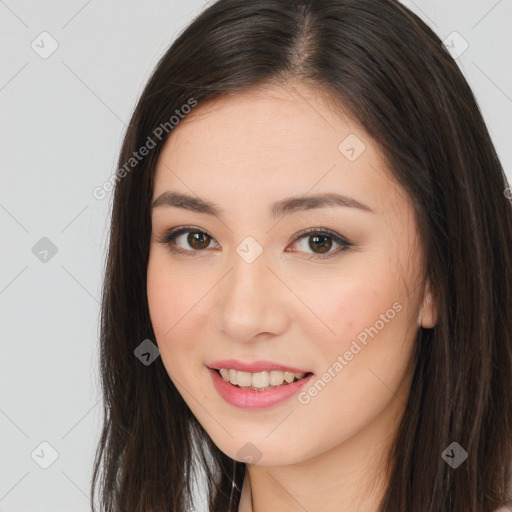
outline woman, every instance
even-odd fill
[[[392,0],[220,0],[197,17],[162,57],[139,100],[123,142],[116,185],[102,306],[101,367],[105,404],[105,420],[93,477],[93,492],[101,470],[101,509],[112,511],[193,511],[193,483],[204,473],[208,487],[208,510],[252,512],[279,510],[393,512],[489,512],[510,505],[512,441],[512,210],[505,193],[508,183],[472,93],[457,66],[436,35],[415,15]]]

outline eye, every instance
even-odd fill
[[[303,244],[302,250],[307,248],[311,249],[311,257],[305,259],[323,259],[331,257],[350,248],[354,245],[338,234],[325,228],[312,228],[299,232],[292,240],[293,243],[299,242]],[[164,234],[158,241],[167,244],[171,252],[185,255],[192,256],[208,248],[214,239],[206,232],[200,229],[189,226],[185,226],[177,229],[172,229]],[[186,245],[193,250],[191,250],[178,245],[178,241]],[[332,252],[333,244],[337,244],[339,247]],[[310,243],[304,244],[307,239]]]
[[[165,233],[159,241],[168,245],[171,252],[180,254],[191,255],[207,248],[208,248],[210,241],[215,240],[204,231],[190,226],[186,226],[178,229],[173,229]],[[185,244],[195,250],[188,250],[177,247],[176,242],[183,238]],[[188,235],[184,237],[187,233]]]
[[[325,228],[311,228],[297,234],[294,239],[294,243],[298,241],[303,244],[302,249],[307,248],[312,250],[313,257],[306,259],[323,259],[328,258],[348,249],[354,245],[337,233]],[[329,252],[333,246],[333,242],[339,246],[336,250]]]

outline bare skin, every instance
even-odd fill
[[[419,325],[430,328],[438,317],[428,282],[423,281],[424,265],[411,201],[392,177],[376,144],[354,120],[325,100],[318,92],[298,83],[283,87],[261,87],[198,106],[174,129],[160,154],[155,176],[153,200],[170,190],[201,198],[225,210],[223,217],[162,205],[152,211],[152,234],[147,280],[150,315],[164,366],[184,400],[218,447],[233,459],[244,461],[242,448],[249,443],[258,449],[247,469],[239,511],[376,512],[388,478],[382,463],[404,410],[412,377],[411,354]],[[213,386],[207,363],[227,357],[249,362],[265,360],[308,369],[325,384],[319,392],[308,391],[264,410],[245,410],[227,403]],[[372,211],[336,205],[300,211],[273,220],[271,204],[289,196],[306,197],[323,193],[338,193],[364,203]],[[187,232],[175,238],[173,246],[189,254],[176,254],[161,239],[167,230],[182,226],[192,226],[191,232],[206,231],[203,245],[191,244]],[[294,240],[300,230],[323,227],[343,237],[353,244],[344,250],[333,238],[317,240],[320,251],[311,242],[313,233]],[[235,250],[248,236],[255,240],[263,252],[250,264]],[[359,341],[369,329],[365,345]]]

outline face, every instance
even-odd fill
[[[159,157],[154,181],[151,240],[147,279],[147,291],[151,319],[163,363],[171,380],[215,444],[231,458],[269,466],[300,463],[360,439],[390,433],[394,422],[403,412],[411,380],[411,355],[418,326],[431,327],[435,321],[432,297],[422,280],[423,264],[412,204],[402,188],[394,181],[376,144],[357,123],[316,90],[297,84],[284,87],[262,87],[197,106],[172,132]],[[225,381],[214,368],[224,368],[238,386]],[[267,390],[241,389],[245,386],[265,387],[282,382]],[[191,201],[172,197],[170,193],[191,196]]]

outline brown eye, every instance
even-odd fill
[[[314,250],[318,249],[321,254],[328,252],[332,246],[332,241],[328,236],[324,235],[316,235],[308,237],[310,241],[309,243],[309,247]]]
[[[198,250],[207,248],[210,242],[211,238],[206,233],[200,232],[189,232],[187,239],[187,243],[193,248]]]
[[[193,255],[208,248],[213,238],[204,231],[188,227],[184,227],[179,229],[166,233],[160,241],[168,245],[171,252],[188,255]]]
[[[297,252],[305,252],[310,255],[308,259],[324,259],[329,258],[352,247],[353,244],[333,231],[323,228],[316,228],[303,231],[295,236],[294,245],[298,245],[300,250]],[[161,237],[160,242],[165,243],[169,248],[171,252],[189,256],[193,256],[208,249],[214,238],[204,231],[190,226],[186,226],[178,229],[170,230]],[[333,251],[333,244],[338,246]],[[307,244],[304,244],[305,240],[309,240]]]
[[[301,252],[305,252],[311,255],[308,259],[317,259],[328,258],[346,250],[354,245],[336,233],[324,228],[315,228],[300,233],[295,237],[294,244],[298,246]],[[331,250],[334,244],[338,246],[335,250]],[[304,243],[307,239],[308,243]]]

